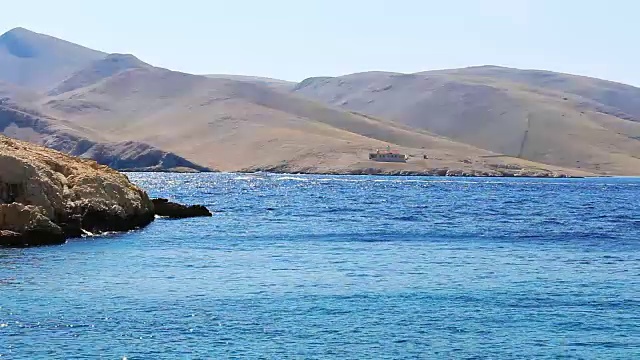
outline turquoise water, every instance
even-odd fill
[[[144,230],[123,234],[73,240],[62,246],[27,249],[0,249],[0,359],[100,358],[157,359],[249,358],[280,359],[485,359],[640,359],[640,179],[475,179],[205,174],[130,174],[131,178],[155,196],[165,196],[181,202],[204,204],[216,212],[213,218],[156,221]]]

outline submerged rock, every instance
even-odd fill
[[[195,205],[187,206],[176,203],[170,202],[166,199],[159,198],[152,200],[154,207],[156,215],[161,216],[172,218],[206,217],[208,216],[212,216],[212,213],[205,207],[201,205]]]
[[[111,231],[125,231],[148,225],[154,218],[153,204],[145,192],[131,183],[126,176],[106,166],[100,165],[94,161],[72,157],[59,152],[16,140],[0,135],[0,246],[24,246],[43,245],[63,243],[66,238],[79,236],[85,231],[96,233]]]

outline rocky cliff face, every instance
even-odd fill
[[[47,149],[0,135],[0,246],[26,246],[62,243],[66,238],[79,236],[84,232],[98,233],[110,231],[124,231],[144,226],[151,222],[154,217],[153,204],[145,192],[131,183],[125,175],[93,161],[72,157],[56,151]]]

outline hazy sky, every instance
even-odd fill
[[[372,70],[407,72],[488,64],[543,69],[588,75],[640,85],[640,40],[640,1],[628,0],[591,1],[587,0],[395,0],[242,0],[212,1],[182,0],[174,1],[116,0],[104,1],[66,0],[2,0],[0,15],[0,32],[20,26],[108,52],[132,53],[152,64],[191,73],[223,73],[265,76],[291,80],[300,80],[310,76],[335,75]]]

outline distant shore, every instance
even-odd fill
[[[241,174],[255,174],[257,173],[299,175],[338,175],[361,176],[401,176],[444,177],[471,177],[504,178],[509,177],[532,178],[585,178],[585,176],[575,176],[564,174],[554,174],[550,175],[542,174],[532,174],[524,175],[504,173],[505,174],[481,174],[465,173],[461,174],[457,173],[449,174],[445,172],[419,171],[404,171],[382,172],[366,172],[354,170],[355,171],[333,172],[284,172],[262,171],[246,171],[234,172]],[[597,178],[601,176],[593,176]]]
[[[476,177],[499,178],[510,178],[514,177],[523,178],[573,178],[577,179],[582,178],[613,177],[613,175],[607,175],[579,176],[561,173],[527,172],[523,173],[511,172],[497,172],[493,173],[485,172],[466,172],[458,170],[444,169],[431,169],[423,171],[407,170],[398,170],[392,171],[376,169],[361,169],[334,171],[295,171],[261,170],[244,170],[227,172],[214,170],[205,172],[169,170],[164,169],[162,170],[117,170],[126,173],[186,173],[190,174],[207,173],[255,174],[305,175],[327,175],[370,176],[413,176],[436,177]]]

